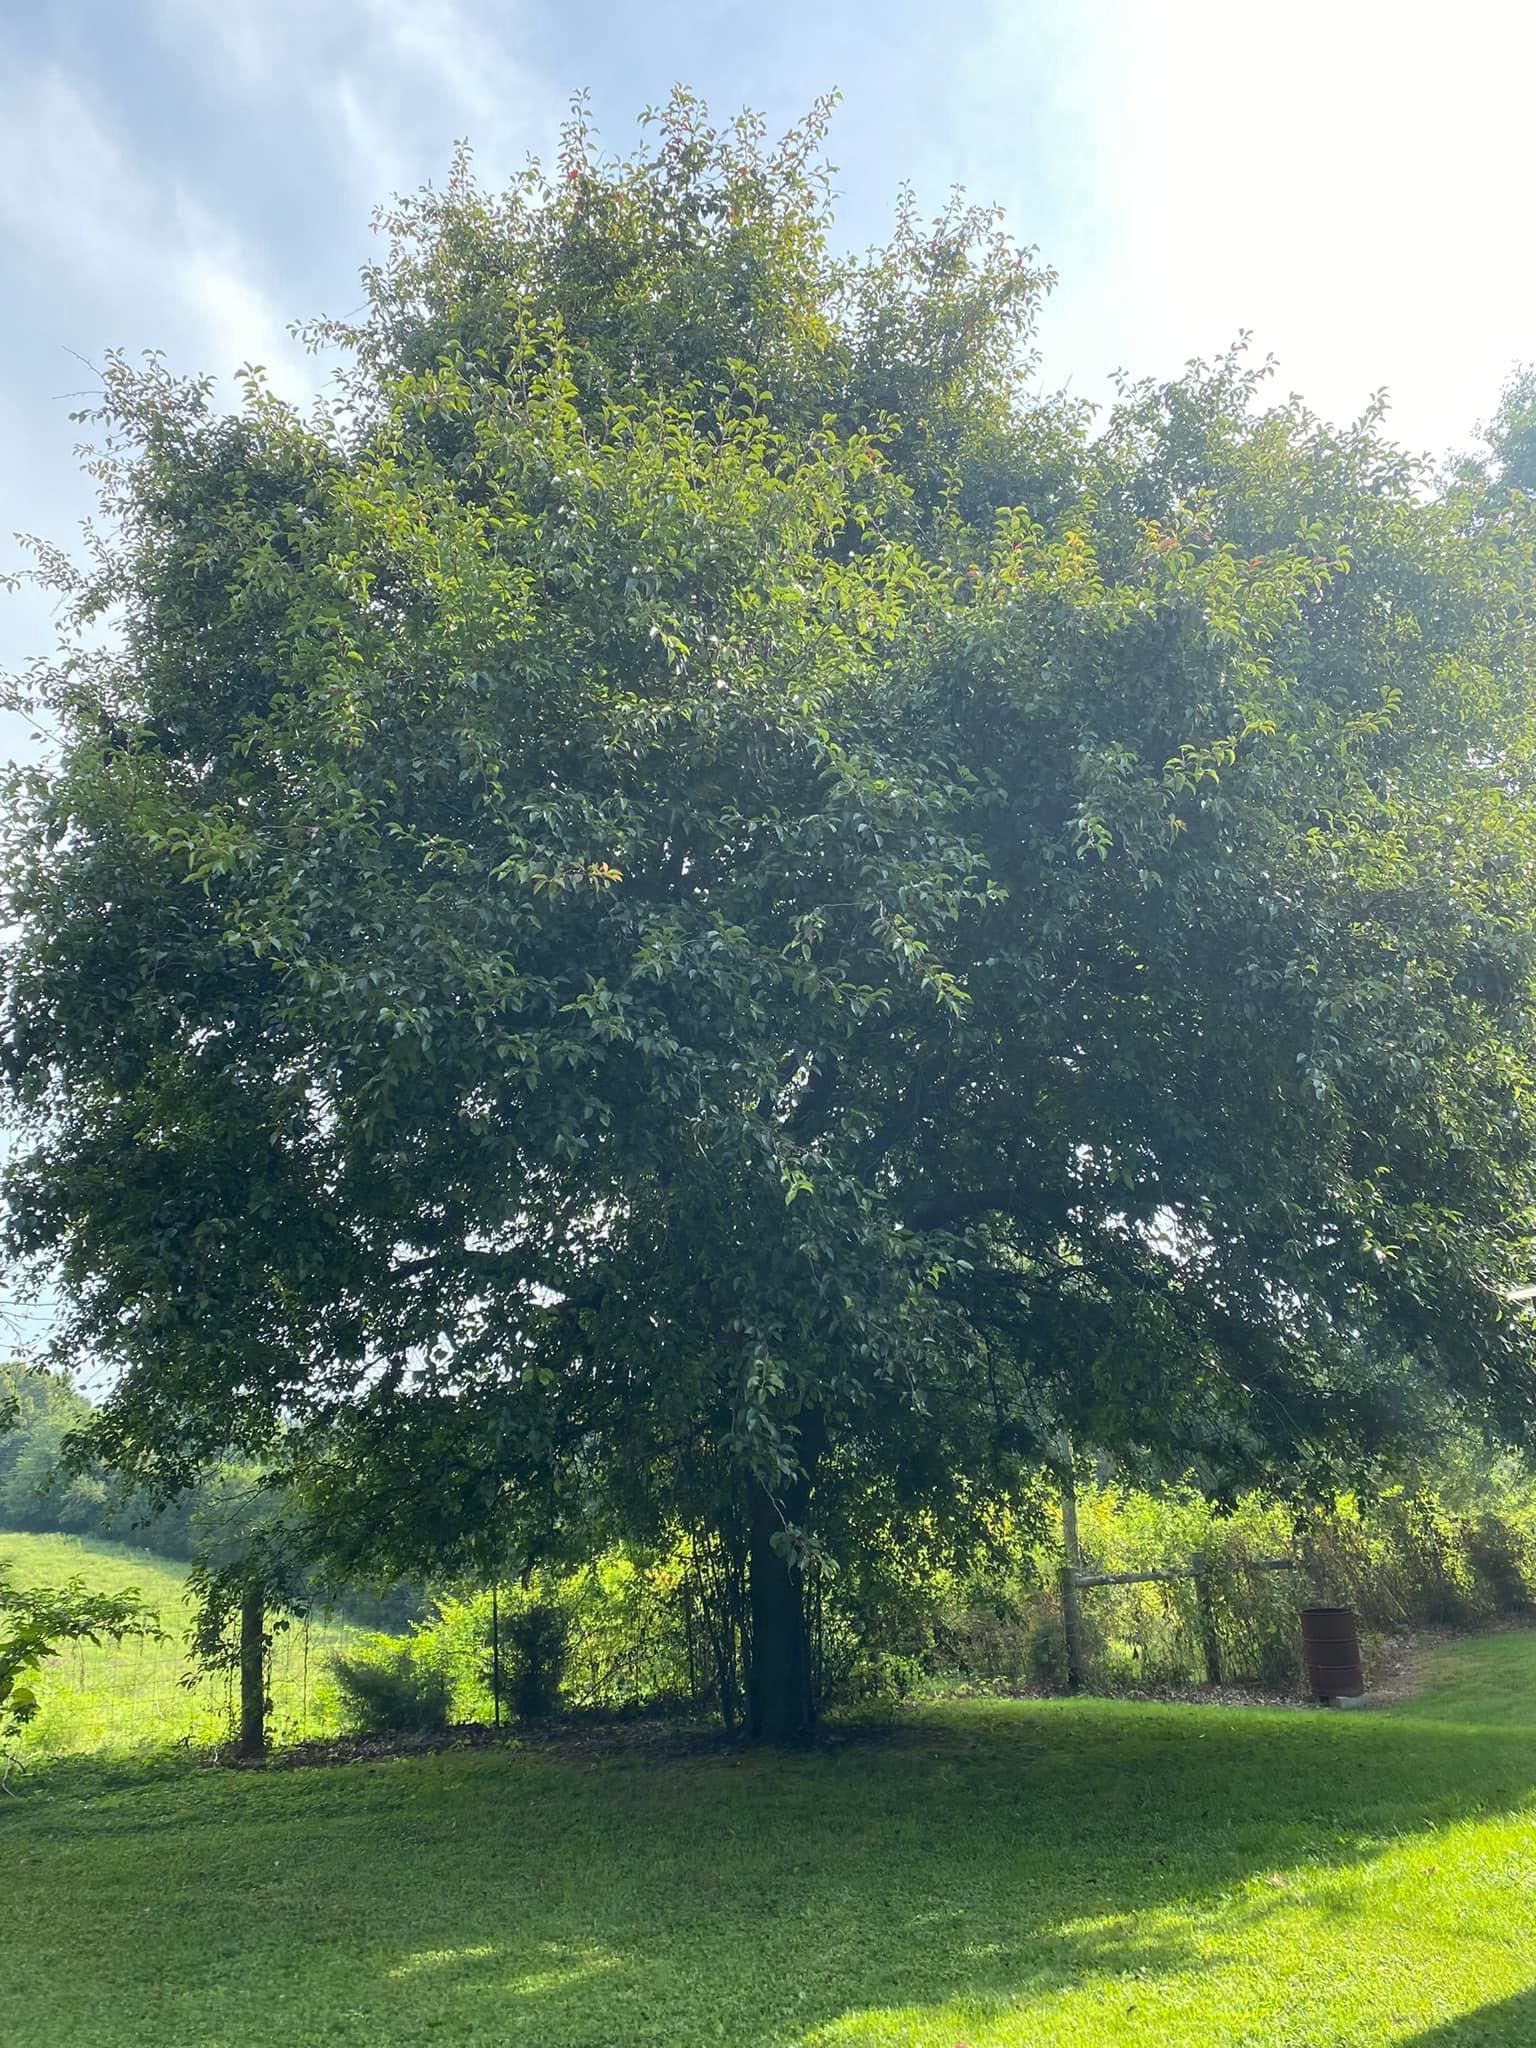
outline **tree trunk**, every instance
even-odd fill
[[[1075,1693],[1083,1687],[1085,1670],[1085,1651],[1080,1598],[1077,1577],[1081,1564],[1077,1524],[1075,1478],[1071,1463],[1067,1462],[1061,1469],[1061,1494],[1064,1562],[1060,1574],[1067,1689]]]
[[[493,1583],[491,1594],[492,1681],[494,1726],[499,1729],[502,1722],[502,1707],[503,1685],[501,1639],[499,1612],[499,1586]]]
[[[753,1487],[750,1524],[749,1591],[751,1654],[748,1676],[748,1731],[752,1741],[794,1748],[809,1747],[815,1736],[817,1715],[803,1573],[793,1567],[771,1540],[784,1526],[785,1513],[794,1519],[805,1510],[803,1487],[784,1503],[784,1513],[763,1485]]]
[[[239,1754],[243,1757],[261,1757],[266,1751],[266,1716],[264,1618],[264,1602],[261,1594],[248,1592],[241,1600],[239,1657],[240,1703]]]

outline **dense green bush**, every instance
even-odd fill
[[[1507,1514],[1486,1510],[1466,1520],[1465,1551],[1479,1594],[1499,1613],[1522,1613],[1536,1604],[1536,1517],[1524,1524]]]
[[[577,1711],[621,1714],[704,1703],[708,1687],[699,1656],[690,1657],[684,1586],[685,1544],[660,1557],[615,1550],[573,1573],[537,1572],[527,1588],[503,1588],[499,1596],[504,1707],[516,1715],[542,1717],[554,1706],[530,1704],[541,1698]],[[452,1685],[456,1718],[475,1722],[492,1718],[492,1600],[489,1592],[462,1588],[440,1596],[429,1629]]]
[[[507,1619],[506,1640],[510,1655],[510,1701],[517,1720],[543,1719],[554,1714],[559,1706],[570,1641],[570,1617],[562,1605],[555,1599],[531,1599],[517,1607]]]
[[[335,1653],[329,1663],[340,1695],[345,1723],[356,1733],[426,1733],[442,1731],[449,1723],[453,1690],[429,1636],[417,1636],[402,1640],[377,1635],[348,1653]]]

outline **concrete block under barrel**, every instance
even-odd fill
[[[1321,1701],[1353,1706],[1363,1697],[1364,1687],[1358,1633],[1354,1611],[1345,1607],[1317,1607],[1305,1609],[1301,1615],[1303,1657],[1309,1686],[1314,1696]]]

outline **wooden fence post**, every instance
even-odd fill
[[[1209,1574],[1197,1570],[1193,1575],[1197,1612],[1197,1629],[1205,1665],[1207,1683],[1214,1687],[1222,1685],[1223,1676],[1220,1653],[1220,1644]]]
[[[263,1596],[259,1590],[247,1590],[242,1597],[240,1607],[239,1673],[240,1681],[240,1720],[238,1750],[241,1757],[252,1758],[264,1756],[266,1749],[266,1685]]]

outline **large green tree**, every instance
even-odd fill
[[[861,261],[832,250],[816,120],[776,145],[749,119],[720,134],[679,94],[634,161],[600,161],[578,117],[555,173],[488,194],[467,169],[392,215],[362,321],[314,332],[344,362],[338,402],[302,420],[250,377],[242,411],[219,417],[204,386],[114,363],[102,402],[107,535],[83,573],[52,561],[82,621],[113,613],[119,636],[32,679],[64,742],[58,766],[17,776],[8,857],[4,1059],[26,1138],[7,1176],[11,1249],[57,1266],[71,1343],[119,1369],[94,1448],[165,1485],[232,1444],[292,1469],[330,1545],[396,1571],[681,1522],[718,1531],[748,1568],[751,1726],[779,1741],[808,1735],[815,1707],[804,1589],[874,1531],[965,1525],[1073,1440],[1226,1487],[1370,1457],[1466,1413],[1512,1434],[1531,1423],[1531,1331],[1505,1297],[1527,1270],[1532,1218],[1532,519],[1494,462],[1443,485],[1384,442],[1374,417],[1340,433],[1264,396],[1240,354],[1165,388],[1129,388],[1103,426],[1032,391],[1027,337],[1046,277],[990,215],[957,204]]]

